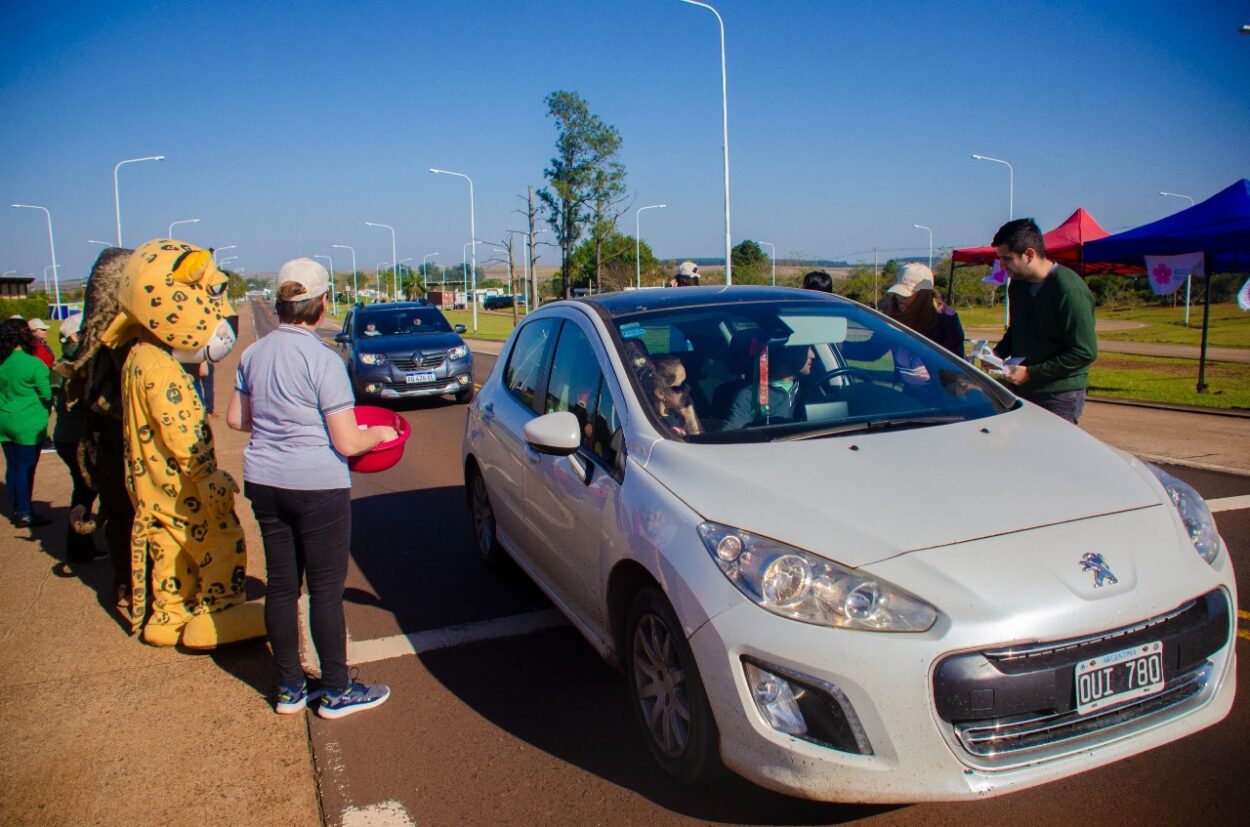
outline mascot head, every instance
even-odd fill
[[[218,361],[229,353],[236,339],[237,315],[225,297],[227,278],[215,267],[211,252],[176,240],[162,239],[144,243],[126,261],[118,288],[119,312],[102,336],[105,345],[115,347],[141,335],[172,350],[178,359],[185,362]]]

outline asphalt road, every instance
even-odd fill
[[[1022,793],[979,802],[891,807],[820,804],[777,795],[730,775],[711,788],[689,789],[672,784],[655,768],[633,723],[622,681],[571,628],[561,623],[542,594],[514,567],[495,574],[479,566],[464,498],[460,451],[466,407],[443,399],[397,405],[414,429],[401,464],[385,473],[353,477],[353,559],[345,591],[350,655],[365,682],[386,681],[394,691],[390,701],[376,711],[333,723],[310,717],[310,734],[327,824],[388,824],[839,824],[857,820],[872,825],[1023,823],[1050,824],[1240,824],[1249,810],[1250,712],[1243,692],[1229,718],[1202,733],[1120,763]],[[1250,595],[1250,508],[1215,515],[1237,568],[1240,593]],[[1250,478],[1173,466],[1170,470],[1211,499],[1250,494]],[[1250,686],[1250,652],[1239,638],[1238,680]],[[475,355],[476,380],[484,381],[495,364],[493,355]],[[502,638],[492,619],[509,629],[526,622],[540,631]],[[257,313],[257,333],[265,333],[272,323]]]

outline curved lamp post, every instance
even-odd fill
[[[55,293],[55,300],[57,307],[57,312],[60,312],[60,300],[58,271],[55,250],[52,222],[49,210],[45,207],[36,205],[12,204],[12,208],[19,208],[34,209],[43,211],[46,217],[49,240],[51,260],[51,266],[53,273],[53,281]]]
[[[434,253],[429,253],[423,256],[422,263],[422,269],[424,285],[427,293],[429,289],[428,272],[428,260],[433,257],[438,256],[439,252],[432,252]]]
[[[722,90],[722,112],[725,221],[725,276],[727,285],[732,284],[730,209],[729,158],[727,116],[727,86],[724,23],[720,15],[712,6],[698,0],[681,0],[681,2],[707,9],[716,17],[720,30]]]
[[[97,244],[107,247],[112,247],[114,243],[99,240],[87,239],[88,243]]]
[[[431,174],[445,174],[463,178],[468,182],[470,201],[470,223],[471,231],[469,244],[472,248],[470,255],[470,271],[472,300],[472,315],[473,331],[478,332],[478,313],[476,297],[476,244],[480,242],[476,241],[475,222],[475,204],[473,184],[472,179],[467,175],[462,173],[434,168],[430,168]]]
[[[354,303],[358,302],[358,281],[356,263],[356,253],[353,247],[348,245],[332,244],[332,248],[344,249],[348,249],[351,254],[353,275],[353,294],[352,299]]]
[[[650,209],[659,209],[666,208],[667,204],[655,204],[641,207],[636,210],[636,231],[635,235],[636,247],[636,289],[641,289],[640,247],[640,213],[645,210]]]
[[[913,224],[913,228],[920,229],[927,231],[929,236],[929,251],[928,258],[930,271],[932,270],[933,248],[933,232],[931,228],[925,225]]]
[[[121,166],[129,164],[147,161],[162,161],[166,157],[162,155],[123,160],[117,163],[114,169],[115,211],[116,219],[117,247],[123,247],[121,223],[120,210],[120,199],[119,195],[118,172]]]
[[[328,255],[314,255],[314,258],[323,259],[329,261],[330,291],[332,302],[332,314],[337,316],[337,306],[335,298],[334,275],[334,265],[332,257]]]
[[[213,253],[214,265],[219,267],[220,263],[218,257],[221,252],[230,249],[236,249],[238,245],[227,245],[219,247],[213,249]]]
[[[398,279],[397,274],[396,247],[395,232],[392,226],[384,224],[372,222],[364,222],[368,226],[389,229],[392,241],[392,248],[393,284],[393,288],[397,293]]]
[[[978,154],[972,154],[972,159],[992,162],[1006,166],[1009,171],[1009,221],[1014,220],[1014,168],[1008,161]],[[1009,291],[1011,280],[1008,274],[1004,287],[1004,328],[1009,325],[1010,302]]]
[[[178,225],[183,224],[192,224],[201,222],[199,218],[192,219],[182,220],[172,222],[169,226],[167,238],[172,239],[174,238],[173,233],[173,228]]]

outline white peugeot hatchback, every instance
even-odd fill
[[[1229,712],[1234,696],[1235,588],[1231,563],[1206,506],[1190,486],[1017,398],[963,361],[859,304],[808,291],[738,287],[629,292],[546,306],[528,316],[508,341],[469,413],[462,449],[467,490],[481,554],[490,562],[505,551],[531,576],[599,652],[624,671],[636,717],[660,766],[684,783],[701,778],[718,762],[768,788],[818,800],[893,802],[981,797],[1029,787],[1142,752],[1214,724]]]

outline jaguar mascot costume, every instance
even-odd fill
[[[140,246],[124,264],[117,295],[120,310],[102,336],[104,345],[117,349],[133,341],[121,371],[122,418],[125,438],[126,483],[135,512],[130,545],[132,631],[143,630],[143,640],[151,645],[209,649],[219,645],[264,636],[263,605],[245,602],[246,548],[240,524],[233,511],[236,482],[217,465],[212,436],[203,407],[183,363],[222,359],[234,344],[237,319],[225,296],[227,279],[214,265],[210,251],[165,238]]]

